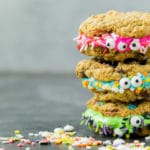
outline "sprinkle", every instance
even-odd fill
[[[63,140],[59,139],[54,142],[57,146],[58,145],[62,143],[62,141]]]
[[[103,145],[111,145],[111,143],[112,145],[111,140],[105,140],[107,141],[103,141]]]
[[[47,139],[43,139],[38,143],[41,145],[46,145],[50,144],[50,141],[46,140]]]
[[[98,150],[107,150],[107,148],[105,147],[99,147]]]
[[[86,81],[82,81],[82,84],[84,88],[87,88],[88,86],[88,81],[84,80]]]
[[[61,128],[55,128],[54,131],[54,133],[63,134],[64,132],[65,131]]]
[[[16,134],[16,137],[20,139],[21,138],[23,138],[23,135],[19,134]]]
[[[64,126],[64,129],[62,129],[66,132],[74,131],[74,127],[68,124],[69,125]]]
[[[74,149],[71,145],[70,147],[69,145],[68,150],[74,150]]]
[[[86,47],[91,46],[92,51],[94,47],[99,47],[103,48],[103,55],[107,52],[108,48],[109,48],[107,44],[109,39],[109,43],[111,39],[112,42],[113,41],[114,44],[113,45],[110,49],[114,49],[115,51],[123,53],[129,51],[135,50],[135,49],[135,48],[129,46],[133,43],[131,42],[133,42],[137,44],[138,45],[138,49],[136,49],[137,51],[139,48],[139,52],[145,54],[147,51],[148,47],[150,47],[150,36],[146,36],[138,39],[123,37],[120,36],[113,33],[109,34],[105,34],[100,37],[94,37],[92,38],[84,35],[80,35],[73,40],[77,41],[77,45],[80,45],[79,48],[81,52],[87,49],[86,48]],[[118,44],[122,43],[122,42],[126,44],[127,46],[126,48],[122,50]]]
[[[150,77],[146,78],[146,82],[150,82],[150,78],[148,78]]]
[[[144,72],[144,74],[143,72],[144,76],[148,77],[146,76],[148,76],[148,72]]]
[[[31,145],[34,146],[37,144],[34,142],[32,142]]]
[[[50,145],[52,140],[53,142],[53,144],[64,144],[68,145],[68,150],[74,150],[78,147],[80,147],[88,150],[89,149],[93,149],[94,145],[95,146],[101,145],[101,147],[98,147],[98,150],[150,150],[150,146],[143,147],[145,146],[145,143],[138,140],[134,140],[133,143],[126,143],[125,140],[124,140],[120,138],[114,140],[112,145],[111,140],[107,140],[102,142],[101,140],[96,140],[96,139],[92,137],[88,137],[76,136],[75,135],[76,132],[68,132],[64,131],[63,133],[59,132],[54,132],[43,131],[39,131],[39,133],[36,133],[40,136],[38,138],[34,139],[35,137],[34,136],[30,138],[32,139],[19,138],[21,139],[14,137],[0,137],[1,142],[5,144],[5,143],[7,144],[10,142],[14,143],[17,142],[17,144],[16,145],[21,148],[24,147],[25,150],[29,150],[33,148],[28,145],[35,146],[36,144],[45,145]],[[146,136],[144,140],[148,142],[150,140],[150,136]],[[2,148],[0,148],[0,150],[5,150]],[[34,133],[32,135],[36,134]],[[34,142],[36,141],[37,143]],[[57,127],[56,129],[58,129]],[[55,131],[55,129],[53,130]]]
[[[50,134],[49,133],[48,131],[41,131],[37,134],[40,135],[42,137],[46,137]]]
[[[145,141],[148,142],[150,142],[150,136],[146,136],[148,137],[145,137]]]
[[[96,82],[96,87],[97,85],[100,89],[102,86],[102,84],[98,82]]]
[[[109,145],[105,147],[109,150],[112,150],[114,148],[110,145]]]
[[[150,150],[150,146],[148,146],[144,149],[146,150]]]
[[[113,146],[117,146],[125,143],[125,141],[124,140],[119,138],[119,139],[114,140],[113,142]]]
[[[134,104],[128,104],[128,109],[132,110],[136,109],[137,106]]]
[[[14,133],[16,134],[20,134],[22,133],[18,130],[15,130]]]
[[[118,87],[119,86],[119,82],[117,81],[115,81],[114,84],[115,87]]]
[[[3,141],[0,143],[5,144],[9,144],[9,141]]]
[[[29,144],[30,146],[31,142],[28,138],[26,141],[25,139],[25,144]]]
[[[18,143],[17,146],[20,147],[24,147],[24,144],[22,143]]]
[[[8,143],[14,143],[14,140],[12,139],[7,140],[10,142]]]
[[[98,105],[100,106],[104,105],[104,102],[100,101],[98,101]]]
[[[128,146],[124,145],[119,145],[117,148],[117,150],[131,150]]]
[[[92,149],[92,147],[90,146],[86,146],[86,149]]]
[[[136,90],[135,91],[136,94],[140,94],[141,90],[138,89]]]
[[[28,133],[28,136],[34,136],[34,134],[32,133]]]
[[[36,137],[40,136],[39,135],[38,133],[33,135]]]
[[[131,138],[130,137],[130,134],[126,134],[125,137],[127,139]]]

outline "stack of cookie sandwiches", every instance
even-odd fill
[[[79,28],[79,36],[75,38],[79,52],[92,57],[88,60],[83,60],[79,62],[76,68],[76,76],[81,79],[83,87],[92,92],[94,96],[87,102],[87,109],[83,114],[81,123],[85,124],[96,132],[106,135],[112,135],[121,137],[124,136],[128,137],[133,134],[144,136],[150,134],[150,59],[150,13],[142,12],[126,12],[126,13],[114,11],[113,10],[106,13],[92,16],[82,23]]]

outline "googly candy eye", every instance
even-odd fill
[[[123,42],[119,42],[117,47],[119,51],[123,51],[122,52],[126,51],[127,47],[127,44]]]
[[[142,122],[141,118],[138,116],[135,116],[131,117],[130,121],[132,126],[135,127],[140,127],[140,126]]]
[[[106,41],[106,47],[110,49],[113,49],[115,46],[115,42],[112,38],[108,38]]]
[[[124,89],[128,89],[130,86],[130,80],[127,78],[125,77],[121,79],[119,83],[121,88]]]
[[[136,51],[140,49],[140,44],[138,39],[134,39],[130,44],[130,46],[129,46],[131,50]]]
[[[134,76],[131,80],[131,84],[135,87],[137,87],[141,85],[142,83],[142,79],[138,76]]]

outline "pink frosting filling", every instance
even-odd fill
[[[131,50],[134,51],[139,51],[141,53],[145,54],[147,50],[148,47],[150,47],[150,35],[140,38],[134,38],[122,37],[113,33],[109,34],[104,34],[100,37],[96,37],[92,38],[84,35],[80,35],[73,40],[77,41],[78,49],[81,51],[79,52],[86,51],[89,45],[90,45],[92,50],[94,47],[100,47],[106,49],[114,49],[115,51],[123,53]]]

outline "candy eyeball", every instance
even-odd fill
[[[138,39],[134,39],[130,44],[130,49],[134,51],[136,51],[140,49],[140,44]]]
[[[140,117],[138,116],[133,116],[130,121],[132,126],[135,127],[139,127],[141,125],[142,121]]]
[[[127,44],[123,42],[119,42],[118,47],[117,45],[118,50],[124,52],[127,48]]]
[[[130,80],[127,78],[125,77],[121,79],[119,83],[121,88],[124,89],[128,89],[130,86]]]
[[[115,46],[115,42],[112,38],[108,38],[107,40],[106,38],[106,47],[110,49],[113,49]]]
[[[139,87],[142,83],[142,79],[138,76],[134,76],[131,80],[131,84],[135,87]]]

